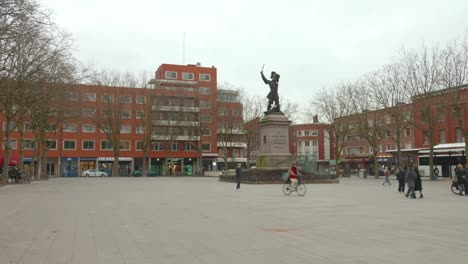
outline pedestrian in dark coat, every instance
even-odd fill
[[[240,181],[242,174],[242,172],[241,163],[238,163],[238,167],[236,169],[236,178],[237,184],[236,189],[237,191],[240,190]]]
[[[408,190],[405,196],[408,197],[411,193],[411,198],[416,198],[414,190],[415,185],[415,181],[416,177],[415,172],[412,165],[410,164],[408,167],[407,171],[406,169],[406,175],[405,180],[408,186]]]
[[[421,178],[418,167],[416,165],[415,167],[415,173],[416,177],[415,182],[415,186],[414,190],[417,191],[419,191],[420,195],[419,198],[423,198],[422,189],[422,183]]]
[[[399,183],[398,190],[400,193],[404,193],[405,191],[405,172],[402,168],[398,168],[396,174],[398,182]]]

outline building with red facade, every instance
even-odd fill
[[[242,121],[242,106],[239,102],[235,91],[222,90],[220,93],[217,88],[217,69],[213,67],[203,67],[199,65],[182,65],[162,64],[157,70],[149,88],[132,88],[89,85],[76,85],[67,89],[63,111],[63,118],[56,129],[52,126],[48,131],[47,176],[79,176],[83,170],[95,168],[111,173],[114,160],[118,158],[118,176],[132,175],[135,170],[146,170],[153,175],[192,175],[217,169],[220,161],[220,147],[224,148],[229,163],[245,162],[244,152],[245,146],[241,135],[236,129]],[[35,148],[34,133],[26,117],[25,123],[24,164],[35,165],[33,152]],[[21,138],[18,131],[14,131],[10,143],[14,157],[19,157]],[[0,151],[0,156],[4,156],[4,148]],[[147,155],[143,154],[148,147]]]
[[[292,155],[300,159],[309,159],[316,162],[316,168],[320,171],[324,171],[329,168],[329,164],[330,160],[334,160],[332,139],[333,141],[333,136],[329,130],[329,126],[318,123],[318,117],[314,116],[314,122],[310,124],[299,124],[291,125],[289,129],[290,150]]]

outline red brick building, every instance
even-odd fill
[[[203,170],[208,171],[217,169],[218,160],[220,124],[226,124],[225,116],[229,116],[229,128],[238,127],[237,122],[242,122],[242,106],[237,99],[236,92],[232,91],[217,92],[217,69],[213,67],[201,67],[201,65],[182,65],[162,64],[157,70],[149,88],[131,88],[88,85],[76,85],[67,90],[66,100],[60,125],[55,131],[52,127],[48,135],[50,150],[48,151],[47,174],[51,176],[79,176],[84,169],[98,168],[111,173],[115,154],[112,147],[113,140],[117,140],[119,149],[118,162],[118,176],[130,175],[134,170],[143,170],[143,149],[146,138],[150,137],[151,144],[147,159],[147,170],[156,175],[193,175]],[[34,135],[27,120],[25,126],[25,139],[24,160],[25,164],[33,165]],[[230,140],[239,143],[228,148],[230,162],[243,162],[245,145],[240,134]],[[20,134],[15,130],[11,142],[13,156],[17,158],[20,148]],[[105,131],[119,131],[116,135]],[[4,148],[1,149],[0,156],[4,156]]]

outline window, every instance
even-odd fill
[[[234,108],[232,111],[232,116],[239,116],[240,111],[238,110],[240,109]]]
[[[211,144],[209,143],[202,143],[202,151],[206,152],[211,151]]]
[[[388,150],[386,151],[391,150],[392,150],[392,145],[391,144],[387,144],[386,149]]]
[[[203,129],[203,136],[210,136],[211,134],[211,130],[209,129]]]
[[[82,149],[85,150],[94,150],[95,148],[95,141],[93,140],[83,140],[82,145]]]
[[[312,140],[312,145],[313,147],[317,147],[318,145],[318,141],[314,140],[313,142]]]
[[[202,81],[210,81],[211,77],[210,74],[199,74],[199,80]]]
[[[200,87],[199,89],[199,93],[202,94],[207,95],[211,94],[211,89],[207,87]]]
[[[207,101],[200,101],[200,107],[203,108],[210,108],[210,103]]]
[[[177,72],[167,71],[165,71],[165,78],[168,79],[177,79]]]
[[[442,144],[446,143],[446,130],[444,129],[440,129],[439,132],[439,136],[440,142],[438,143]]]
[[[225,123],[219,123],[218,125],[218,129],[221,130],[227,130],[228,129],[228,125]]]
[[[24,143],[24,149],[34,149],[36,145],[35,140],[25,140]]]
[[[57,131],[57,127],[56,124],[49,124],[51,123],[47,124],[46,129],[47,132],[53,132]]]
[[[386,115],[385,118],[385,124],[391,124],[391,116],[390,115]]]
[[[113,102],[113,95],[111,94],[105,94],[101,96],[101,101],[104,102]]]
[[[218,115],[221,116],[226,116],[227,114],[227,109],[223,108],[220,108],[218,111]]]
[[[297,134],[299,137],[302,136],[302,131],[297,131]]]
[[[193,151],[195,150],[195,146],[191,143],[189,142],[185,142],[184,145],[184,150],[187,151]]]
[[[121,111],[121,112],[120,114],[122,119],[130,119],[131,117],[131,112],[129,111]]]
[[[66,108],[68,109],[64,109],[64,116],[66,117],[73,118],[77,117],[77,113],[74,109]]]
[[[33,131],[33,129],[31,123],[25,123],[24,126],[24,131]]]
[[[112,150],[112,146],[111,142],[107,141],[101,141],[101,150]]]
[[[96,100],[96,93],[85,93],[83,96],[83,101],[90,101],[95,102]]]
[[[304,132],[304,136],[309,136],[309,131],[307,130],[305,131]]]
[[[201,118],[201,122],[211,122],[211,116],[207,115],[202,115]]]
[[[131,96],[127,95],[120,95],[120,103],[131,103]]]
[[[83,124],[82,127],[82,132],[87,133],[94,133],[95,131],[95,125],[91,124]]]
[[[77,125],[75,124],[63,124],[63,132],[77,132]]]
[[[49,148],[49,150],[56,150],[57,148],[57,141],[55,140],[49,140],[51,141],[46,141],[46,144]]]
[[[76,148],[76,140],[64,140],[63,143],[63,149],[66,150],[75,150]]]
[[[125,134],[130,134],[131,132],[131,125],[122,125],[120,129],[120,133]]]
[[[311,130],[311,136],[318,136],[318,130]]]
[[[110,110],[102,110],[101,112],[101,116],[107,118],[111,118],[112,116],[112,111]]]
[[[119,144],[119,149],[125,151],[131,150],[130,149],[130,141],[120,141]]]
[[[163,149],[163,143],[161,142],[152,142],[151,145],[151,150],[156,151],[162,151]]]
[[[429,144],[429,138],[425,133],[424,135],[424,143],[422,144],[427,145]]]
[[[173,150],[171,151],[178,151],[179,149],[179,143],[177,142],[173,142],[172,145],[171,149]]]
[[[136,129],[136,134],[145,134],[145,126],[137,126]]]
[[[89,118],[94,117],[95,117],[96,111],[94,108],[83,108],[82,113],[83,117]]]
[[[135,100],[136,104],[145,104],[146,102],[146,97],[144,96],[136,96]]]
[[[66,92],[65,95],[66,100],[71,101],[77,101],[78,99],[78,94],[75,92]]]
[[[411,136],[411,129],[409,128],[405,128],[405,136]]]
[[[10,122],[9,130],[11,131],[16,130],[17,130],[16,126],[16,122]],[[5,132],[6,128],[6,122],[3,122],[3,129]]]
[[[144,146],[144,145],[143,141],[136,141],[136,150],[138,151],[142,151]]]
[[[14,150],[17,149],[17,140],[15,139],[10,139],[10,148]],[[2,149],[5,149],[5,143],[7,142],[3,142],[2,145]]]
[[[136,119],[144,119],[145,117],[145,112],[143,111],[136,111],[136,112],[135,116],[136,114]]]
[[[194,80],[194,74],[192,73],[183,72],[182,75],[182,79],[185,80]]]
[[[456,128],[456,141],[457,143],[461,143],[464,142],[463,139],[463,134],[461,128],[457,127],[459,128]]]
[[[363,153],[363,147],[349,147],[351,148],[347,148],[347,153],[352,155],[353,154],[359,154]]]
[[[309,147],[310,146],[310,142],[309,141],[305,141],[304,143],[305,147]]]

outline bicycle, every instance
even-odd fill
[[[298,177],[298,181],[296,188],[292,188],[290,179],[286,181],[283,186],[283,193],[288,196],[293,192],[295,191],[299,196],[304,196],[307,190],[305,184],[302,183],[302,181],[301,179],[300,181]]]
[[[459,184],[458,182],[452,181],[451,190],[454,194],[463,195],[464,191],[465,193],[466,195],[465,189],[463,184]]]

